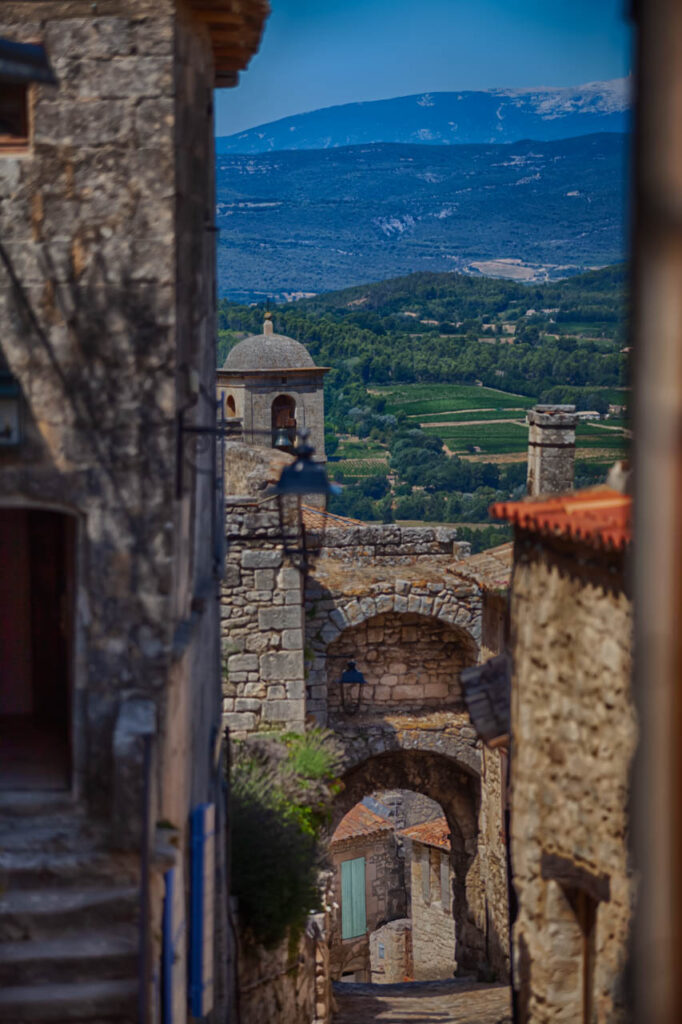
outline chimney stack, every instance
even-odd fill
[[[529,427],[529,439],[527,473],[527,493],[531,496],[559,493],[572,490],[574,478],[575,442],[577,418],[574,405],[537,405],[526,414]]]

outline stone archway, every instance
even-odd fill
[[[458,973],[478,972],[485,963],[486,938],[475,922],[480,915],[474,905],[480,892],[477,857],[477,819],[480,800],[480,779],[451,756],[439,752],[416,749],[395,749],[374,755],[348,766],[342,778],[344,788],[335,801],[334,827],[347,812],[365,797],[377,791],[396,789],[421,793],[440,804],[450,829],[451,863],[453,876],[452,911],[454,921],[453,954]]]
[[[343,713],[339,679],[348,661],[354,660],[367,681],[362,688],[362,706],[365,713],[380,713],[387,710],[409,713],[434,711],[446,708],[461,709],[462,701],[459,673],[463,667],[475,663],[477,652],[476,645],[467,630],[436,618],[410,613],[398,613],[394,611],[376,615],[344,630],[326,649],[327,701],[330,725]]]
[[[308,691],[307,710],[326,725],[330,708],[338,704],[338,692],[330,670],[338,672],[347,653],[359,661],[356,641],[364,645],[366,655],[374,649],[364,669],[373,663],[384,670],[372,678],[372,696],[377,712],[462,706],[457,677],[460,669],[477,661],[481,638],[481,599],[478,589],[459,585],[455,588],[421,579],[390,578],[370,586],[365,594],[335,593],[313,579],[306,592],[306,671]],[[392,662],[405,667],[398,672],[391,671],[391,659],[382,659],[379,652],[386,647],[386,633],[391,635],[390,643],[397,656],[402,645],[406,652],[419,646],[423,666],[430,661],[441,663],[423,670],[431,675],[420,682],[416,677],[415,664],[410,665],[396,656]],[[430,643],[434,658],[423,657]],[[392,677],[401,675],[410,679],[401,681]],[[390,678],[381,683],[381,676]]]

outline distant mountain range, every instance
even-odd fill
[[[462,270],[470,273],[544,281],[624,259],[628,138],[625,134],[603,133],[555,141],[453,146],[380,144],[256,155],[224,155],[217,158],[217,223],[222,230],[218,252],[220,294],[241,301],[272,297],[289,298],[422,271]]]
[[[441,145],[507,143],[528,139],[547,141],[600,132],[626,132],[629,127],[629,78],[565,88],[515,89],[427,93],[385,100],[339,105],[285,118],[216,140],[216,152],[254,154],[283,150],[325,149],[380,142],[391,143]]]

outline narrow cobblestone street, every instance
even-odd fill
[[[511,1023],[510,1008],[510,989],[504,985],[486,985],[460,980],[392,985],[336,984],[333,990],[338,1008],[332,1024],[455,1024],[507,1024]]]

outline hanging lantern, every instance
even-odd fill
[[[363,675],[356,667],[355,661],[348,661],[346,670],[341,675],[339,682],[341,694],[341,703],[344,711],[349,714],[354,714],[358,712],[362,698],[362,687],[368,683]]]
[[[285,554],[294,565],[304,573],[308,571],[320,545],[313,550],[309,547],[302,507],[304,497],[316,496],[324,498],[325,502],[330,495],[338,492],[338,488],[330,482],[323,464],[313,461],[314,449],[308,442],[308,431],[301,431],[299,435],[300,440],[294,451],[296,457],[294,462],[284,468],[277,483],[271,493],[277,496],[281,536]]]

